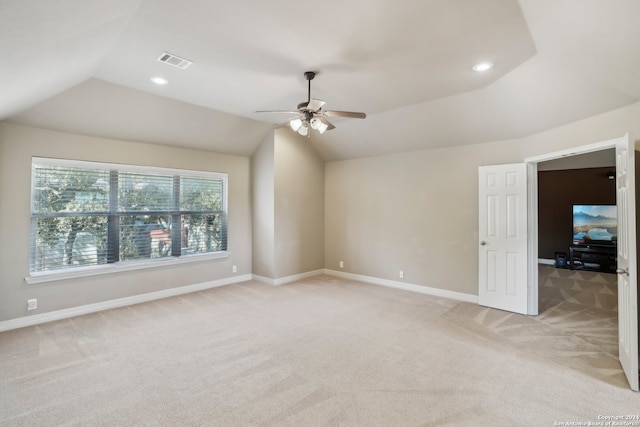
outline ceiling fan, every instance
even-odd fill
[[[278,110],[256,111],[258,113],[280,113],[295,114],[296,116],[284,123],[277,126],[280,127],[289,124],[293,130],[304,136],[310,136],[310,129],[316,130],[321,134],[328,130],[334,129],[336,127],[326,119],[329,117],[336,117],[357,118],[362,119],[366,118],[366,114],[361,112],[322,110],[325,102],[320,100],[311,98],[310,94],[311,90],[311,81],[316,76],[316,72],[308,71],[303,74],[308,83],[308,100],[297,105],[297,111],[289,110]]]

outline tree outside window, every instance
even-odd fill
[[[31,272],[41,272],[129,261],[142,261],[159,258],[226,251],[226,175],[210,173],[194,173],[190,177],[189,172],[152,168],[141,171],[134,167],[34,158],[32,165],[32,189]]]

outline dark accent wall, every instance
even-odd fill
[[[572,205],[577,204],[589,205],[594,204],[616,204],[616,198],[615,179],[608,179],[607,174],[611,172],[615,173],[615,167],[601,167],[581,169],[545,171],[538,172],[538,207],[539,229],[538,238],[539,242],[538,257],[545,259],[555,259],[555,252],[563,252],[568,254],[568,248],[572,243]]]

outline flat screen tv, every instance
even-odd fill
[[[573,244],[592,244],[615,245],[617,241],[617,210],[616,205],[573,205]]]

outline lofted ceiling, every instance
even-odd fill
[[[83,134],[188,147],[250,156],[274,125],[286,121],[287,114],[255,114],[255,110],[290,110],[306,99],[307,84],[302,74],[309,69],[318,73],[312,84],[312,97],[325,100],[327,109],[367,112],[366,120],[334,119],[335,129],[309,139],[325,160],[345,159],[427,148],[460,145],[518,138],[640,101],[640,0],[399,0],[324,0],[320,3],[285,0],[260,1],[166,0],[0,0],[0,119]],[[184,71],[156,60],[165,51],[193,61]],[[496,66],[483,74],[471,70],[478,61],[492,61]],[[156,86],[149,80],[156,75],[168,79],[168,85]]]

